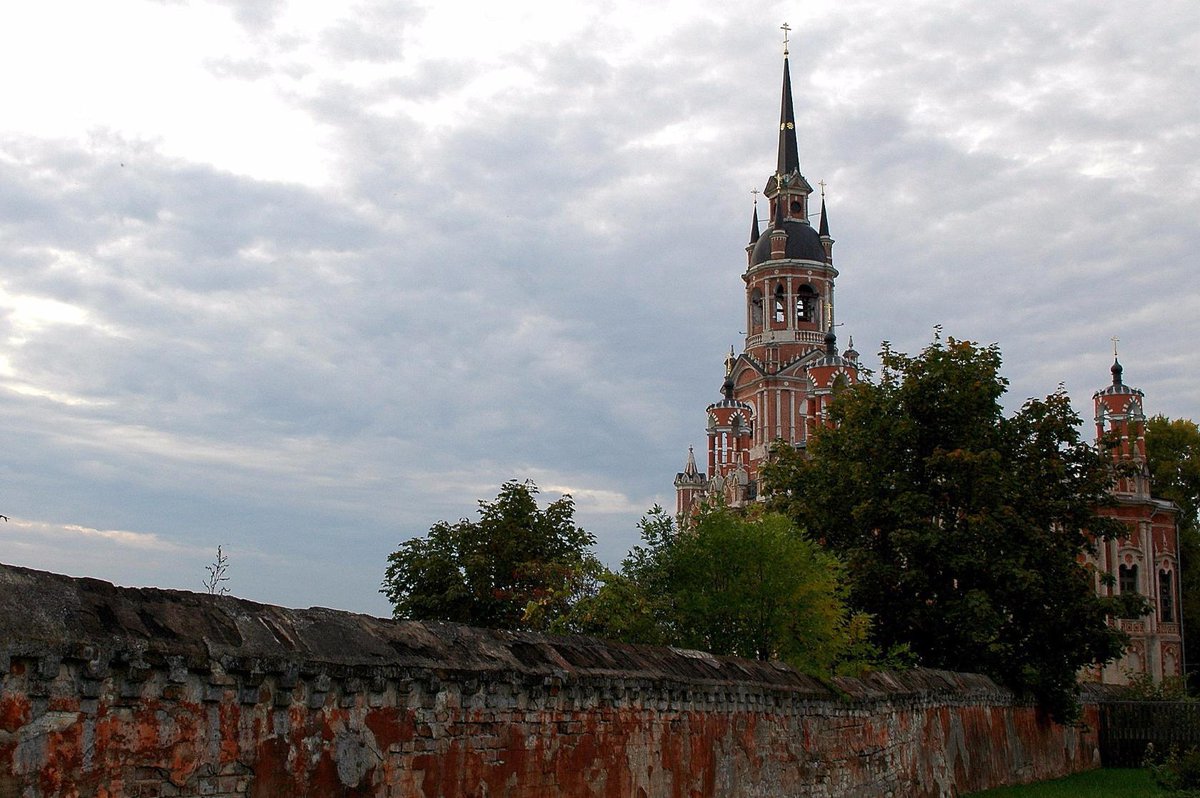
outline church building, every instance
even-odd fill
[[[720,399],[707,406],[707,441],[703,471],[689,448],[684,470],[676,474],[677,516],[683,524],[703,502],[719,498],[730,507],[742,507],[758,498],[759,470],[773,445],[781,441],[803,450],[811,433],[827,422],[827,407],[836,386],[859,380],[858,354],[851,347],[839,355],[836,341],[833,243],[823,190],[817,225],[810,215],[813,187],[801,173],[786,40],[776,168],[763,189],[769,225],[761,231],[756,200],[743,272],[746,334],[742,353],[728,352]],[[1121,443],[1114,452],[1115,462],[1133,467],[1113,485],[1116,506],[1104,511],[1126,522],[1128,537],[1099,543],[1097,556],[1089,559],[1096,572],[1096,589],[1102,596],[1135,591],[1149,599],[1154,609],[1142,618],[1110,620],[1131,636],[1131,644],[1121,660],[1083,675],[1093,680],[1123,684],[1132,675],[1149,674],[1155,682],[1182,673],[1183,654],[1176,505],[1151,497],[1145,451],[1142,391],[1123,385],[1119,362],[1112,367],[1113,384],[1094,394],[1097,436],[1115,435]],[[1100,578],[1111,573],[1116,583]]]
[[[1088,559],[1097,572],[1096,588],[1101,595],[1139,594],[1150,600],[1151,612],[1141,617],[1110,620],[1130,636],[1130,644],[1122,658],[1087,675],[1094,680],[1109,683],[1126,683],[1132,675],[1148,674],[1155,683],[1182,675],[1183,643],[1181,630],[1180,571],[1177,508],[1172,502],[1153,498],[1145,444],[1146,417],[1143,408],[1144,392],[1123,383],[1123,367],[1114,359],[1111,384],[1093,395],[1097,443],[1106,435],[1118,441],[1113,451],[1114,462],[1122,467],[1113,488],[1115,506],[1105,509],[1103,514],[1120,519],[1128,528],[1128,535],[1113,541],[1098,541],[1096,556]],[[1112,584],[1105,584],[1099,574],[1112,575]]]
[[[722,496],[729,506],[739,507],[757,497],[758,469],[777,440],[802,448],[813,430],[822,423],[835,384],[857,381],[857,354],[851,348],[839,356],[835,336],[833,243],[823,195],[818,226],[814,227],[809,211],[813,188],[800,170],[788,57],[785,43],[781,109],[776,168],[762,191],[768,204],[769,227],[761,232],[756,203],[746,252],[745,287],[746,334],[743,353],[728,355],[721,399],[707,407],[707,471],[700,470],[690,449],[684,470],[676,475],[677,517],[688,518],[698,504],[711,496]]]

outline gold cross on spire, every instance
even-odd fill
[[[822,199],[824,199],[826,191],[826,184],[823,179],[818,181],[818,185],[820,186]]]
[[[757,204],[757,196],[762,192],[756,188],[751,190],[753,197],[753,202],[756,207]]]
[[[1114,359],[1118,354],[1118,348],[1117,346],[1120,339],[1117,336],[1113,336],[1111,339],[1113,346]]]
[[[784,55],[787,56],[789,52],[788,50],[790,26],[785,22],[780,28],[784,33],[784,38],[783,42],[784,46]]]

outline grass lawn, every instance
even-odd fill
[[[972,794],[969,798],[1145,798],[1169,795],[1155,785],[1148,771],[1136,769],[1100,769],[1056,780],[1021,786],[1000,788]]]

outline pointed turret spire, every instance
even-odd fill
[[[757,243],[760,237],[760,229],[759,220],[757,212],[757,196],[755,196],[752,214],[752,223],[750,235],[749,245],[752,246]],[[753,192],[757,195],[757,191]]]
[[[799,170],[799,162],[791,84],[789,61],[785,50],[778,154],[777,165],[777,173],[783,175],[789,175]]]
[[[820,209],[821,218],[819,228],[819,235],[823,238],[830,238],[825,199],[823,185],[822,187],[821,210]]]
[[[778,175],[789,175],[799,171],[799,162],[789,64],[789,39],[790,27],[786,22],[780,27],[784,32],[784,68],[781,107],[779,145],[776,171]]]
[[[689,446],[688,449],[688,454],[684,471],[681,473],[686,477],[696,477],[699,473],[694,456],[693,447]]]

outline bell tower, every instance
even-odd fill
[[[833,241],[830,232],[822,182],[819,229],[814,227],[809,208],[815,190],[801,171],[789,59],[789,27],[785,24],[783,71],[776,164],[763,189],[770,224],[762,231],[755,202],[743,280],[745,301],[745,336],[743,351],[727,358],[722,400],[709,406],[709,489],[703,494],[678,482],[677,506],[685,519],[696,502],[721,496],[734,507],[757,497],[758,468],[779,441],[802,449],[817,424],[824,423],[826,406],[836,386],[857,381],[857,353],[838,354],[835,335]],[[738,419],[736,433],[722,418]],[[736,452],[727,447],[728,441],[736,442]]]
[[[1114,618],[1109,621],[1131,637],[1129,646],[1118,661],[1092,670],[1091,677],[1102,682],[1125,683],[1134,675],[1147,674],[1154,683],[1182,675],[1183,655],[1179,546],[1176,505],[1153,497],[1145,443],[1144,392],[1124,383],[1123,368],[1116,356],[1115,337],[1111,384],[1093,394],[1097,443],[1113,442],[1113,504],[1100,512],[1123,522],[1128,532],[1118,539],[1096,541],[1096,553],[1088,558],[1097,570],[1114,578],[1098,582],[1097,589],[1101,595],[1136,593],[1150,600],[1151,612],[1138,618]]]

